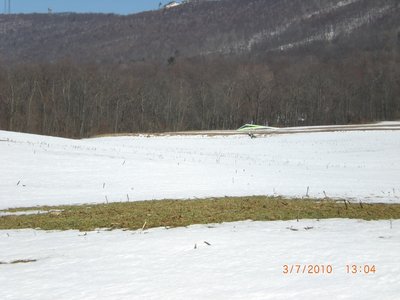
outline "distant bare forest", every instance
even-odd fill
[[[339,64],[314,60],[298,63],[290,62],[271,64],[251,63],[222,58],[205,61],[198,59],[181,59],[169,65],[138,63],[127,69],[102,68],[96,65],[75,65],[67,62],[48,65],[37,65],[23,66],[9,70],[0,69],[0,125],[2,129],[71,137],[83,137],[103,133],[134,132],[148,132],[205,129],[234,129],[245,123],[252,122],[279,126],[325,124],[343,124],[400,118],[400,70],[395,61],[374,62],[373,57],[365,56],[350,59]]]
[[[248,122],[278,126],[330,124],[341,124],[400,119],[400,22],[398,18],[399,4],[391,0],[371,1],[367,0],[349,1],[326,0],[310,1],[308,6],[301,5],[301,1],[250,0],[246,1],[224,0],[210,2],[190,3],[169,12],[159,11],[125,17],[100,15],[10,16],[0,17],[0,122],[0,129],[70,137],[85,137],[103,133],[142,132],[212,129],[234,129]],[[129,33],[129,28],[143,28],[138,35]],[[46,25],[42,31],[31,24]],[[158,18],[165,18],[161,27]],[[108,28],[106,32],[101,35],[101,28]],[[279,11],[281,18],[274,17]]]

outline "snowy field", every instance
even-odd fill
[[[320,221],[308,220],[277,222],[241,222],[216,225],[198,225],[187,228],[165,229],[158,228],[146,231],[104,231],[83,233],[75,231],[51,232],[28,230],[17,230],[0,231],[0,261],[7,263],[17,260],[37,260],[29,263],[11,264],[0,264],[0,299],[16,300],[91,299],[253,299],[367,299],[398,300],[400,289],[400,221],[354,221],[333,219]],[[332,265],[332,274],[302,274],[303,265]],[[376,268],[375,273],[347,274],[346,264],[357,264],[357,272],[366,265]],[[283,265],[302,264],[300,274],[283,274]]]
[[[79,299],[328,299],[367,299],[398,300],[400,293],[400,220],[386,221],[369,221],[333,219],[268,222],[242,222],[169,229],[159,228],[141,231],[103,230],[84,233],[75,231],[0,230],[0,299],[14,300]],[[272,134],[252,139],[246,135],[216,136],[189,135],[181,136],[129,136],[74,140],[0,131],[0,209],[41,205],[96,203],[173,198],[194,198],[224,196],[273,195],[304,197],[308,191],[309,197],[339,197],[355,201],[400,203],[400,132],[392,125],[369,131],[338,131],[318,132],[321,128],[304,128],[292,129],[296,134]],[[330,273],[308,274],[309,265],[332,269]],[[294,264],[300,264],[299,275],[294,267],[291,274],[283,274],[285,264],[290,270]],[[352,275],[345,266],[356,264],[357,273]],[[0,212],[0,217],[24,213]],[[373,267],[376,273],[358,273]],[[45,213],[37,210],[32,213]]]
[[[251,139],[247,135],[233,136],[141,136],[111,137],[75,140],[0,131],[0,209],[41,205],[49,205],[120,201],[130,201],[173,198],[194,198],[224,196],[281,195],[293,197],[304,197],[307,193],[311,197],[340,197],[356,201],[400,203],[400,131],[391,130],[372,131],[321,132],[271,135]]]

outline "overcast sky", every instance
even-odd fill
[[[134,13],[146,10],[150,10],[157,9],[160,2],[165,4],[171,1],[169,0],[11,0],[11,13],[30,13],[34,12],[39,13],[47,13],[49,7],[55,12],[97,12],[106,13],[127,14]],[[1,12],[4,12],[4,2],[9,0],[0,0],[1,4]]]

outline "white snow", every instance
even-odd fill
[[[77,299],[283,299],[371,299],[398,300],[400,288],[400,221],[373,221],[335,220],[310,220],[275,222],[239,222],[211,226],[203,225],[172,229],[154,229],[146,231],[104,231],[83,233],[75,231],[51,232],[28,230],[16,230],[0,231],[0,262],[7,263],[17,260],[38,260],[23,264],[0,264],[0,299],[16,300]],[[333,265],[333,274],[283,274],[284,264],[316,264]],[[376,274],[346,274],[346,264],[375,265]]]
[[[356,201],[377,202],[400,202],[400,131],[390,130],[392,124],[383,124],[389,130],[369,131],[323,132],[270,135],[251,139],[247,136],[139,136],[109,137],[81,140],[73,140],[4,131],[0,131],[0,209],[41,205],[71,204],[116,201],[130,201],[173,198],[193,198],[223,196],[280,195],[295,197],[304,197],[309,186],[309,197],[341,197]]]
[[[63,211],[61,210],[50,210],[46,211],[42,210],[28,210],[26,211],[8,212],[4,212],[0,211],[0,217],[9,216],[15,216],[32,215],[49,214],[59,214]]]
[[[0,230],[0,299],[14,300],[79,299],[300,299],[371,299],[398,300],[400,288],[400,220],[370,221],[333,219],[267,222],[242,222],[191,226],[186,228],[115,231],[100,230],[86,233],[76,231]],[[75,140],[0,131],[0,208],[115,201],[204,197],[209,196],[270,194],[304,197],[308,188],[310,197],[342,197],[356,201],[383,202],[400,202],[400,133],[397,122],[362,127],[364,131],[329,131],[334,130],[354,130],[350,127],[301,127],[276,131],[288,133],[265,135],[252,139],[245,135],[218,136],[128,136]],[[303,265],[332,265],[332,274],[303,274]],[[364,265],[375,266],[376,272],[368,274],[348,274],[345,267],[354,263],[362,270]],[[283,274],[283,265],[301,264],[300,274]],[[16,214],[46,213],[37,209]],[[0,212],[1,218],[14,213]]]

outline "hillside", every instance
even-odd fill
[[[126,16],[93,14],[58,14],[0,15],[0,129],[69,137],[84,137],[105,133],[136,132],[156,132],[194,130],[235,129],[246,123],[268,124],[274,126],[295,126],[360,123],[400,119],[400,5],[397,0],[317,0],[313,1],[291,0],[222,0],[218,1],[194,1],[172,8]]]
[[[398,49],[400,26],[399,14],[400,8],[397,0],[320,0],[316,1],[288,0],[252,0],[248,1],[234,0],[221,0],[219,1],[196,1],[172,8],[126,16],[94,14],[61,14],[47,15],[41,14],[0,16],[0,59],[4,62],[51,62],[67,58],[81,62],[124,63],[143,60],[165,60],[174,56],[186,57],[213,54],[261,54],[288,50],[306,46],[314,53],[321,53],[321,41],[326,47],[355,48]]]

